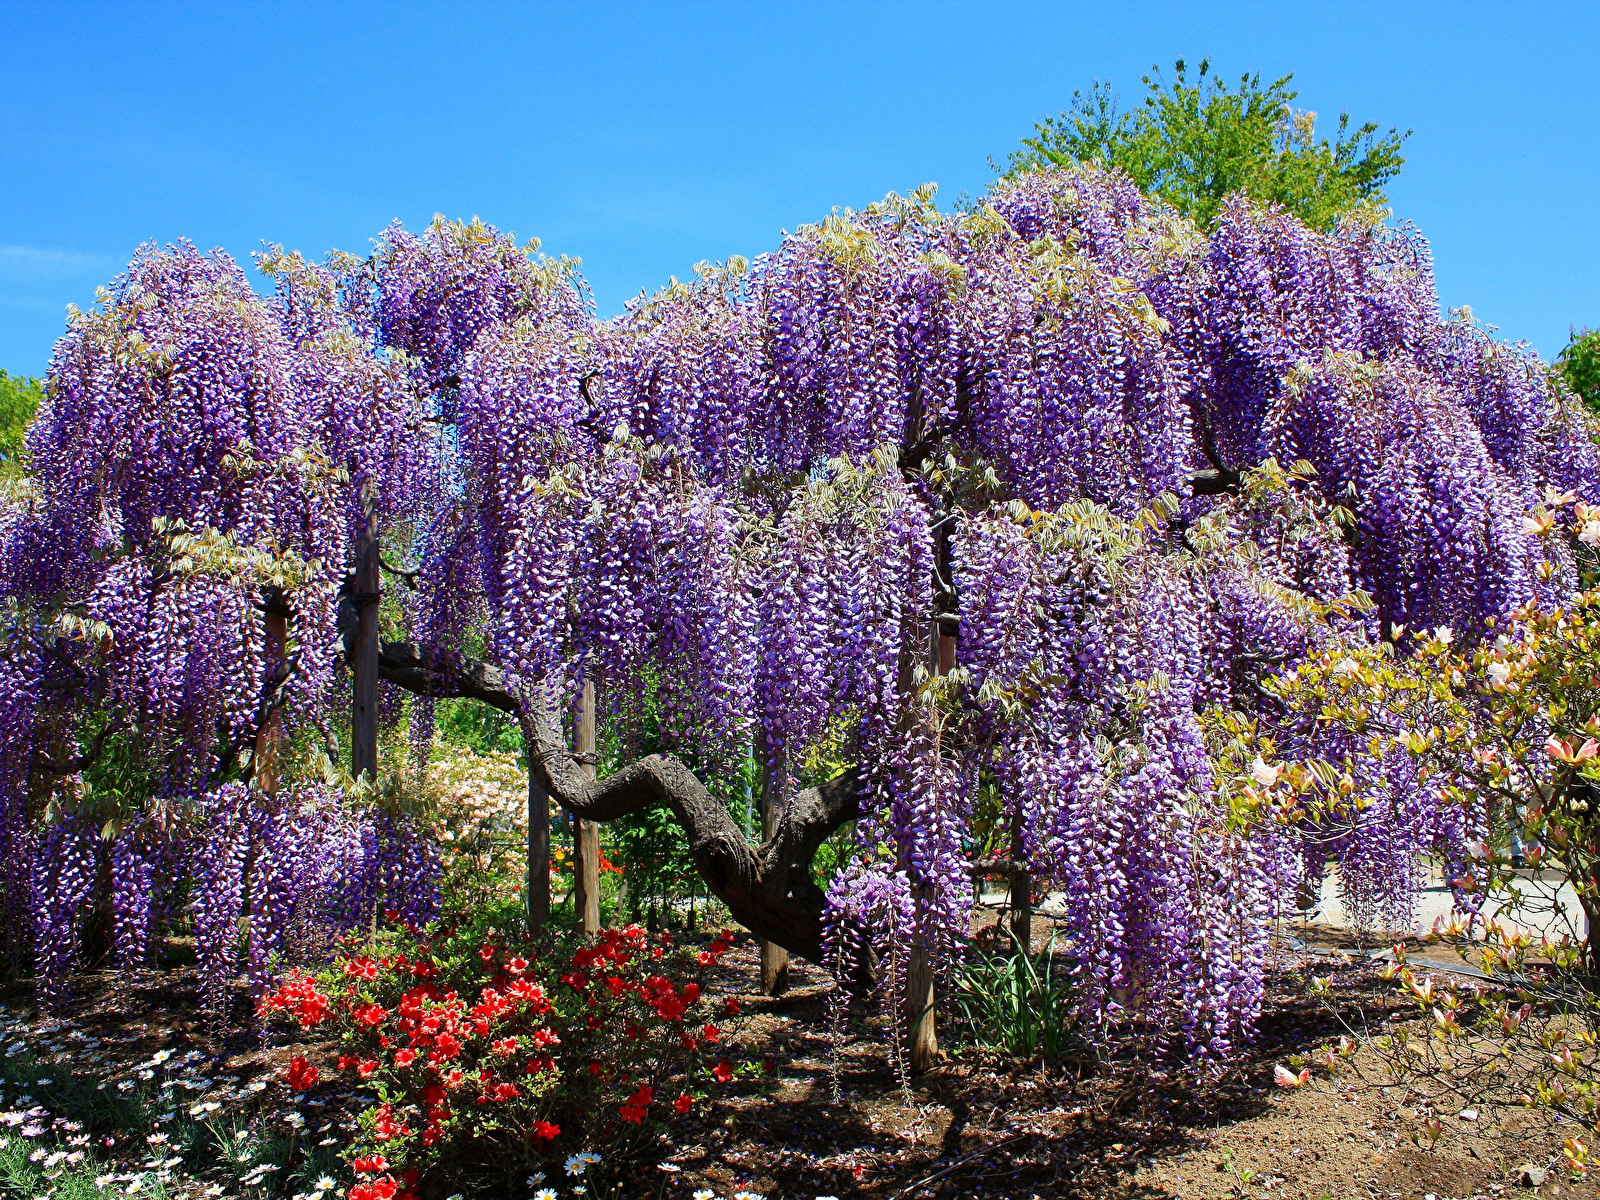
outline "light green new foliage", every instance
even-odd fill
[[[1069,110],[1043,120],[1011,157],[1008,174],[1093,160],[1125,171],[1145,194],[1157,196],[1204,227],[1209,226],[1230,194],[1242,191],[1256,201],[1280,204],[1312,228],[1327,229],[1343,215],[1360,210],[1377,216],[1386,208],[1383,186],[1405,163],[1399,149],[1408,135],[1370,123],[1351,129],[1348,113],[1341,113],[1333,141],[1315,136],[1315,113],[1296,111],[1289,74],[1264,87],[1258,75],[1245,74],[1234,89],[1211,73],[1207,58],[1191,81],[1184,60],[1177,60],[1172,85],[1165,85],[1158,68],[1143,78],[1147,93],[1141,106],[1122,112],[1109,82],[1096,82],[1087,93],[1075,92]]]

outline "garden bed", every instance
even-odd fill
[[[1430,1150],[1412,1144],[1419,1119],[1399,1090],[1324,1075],[1299,1088],[1273,1087],[1273,1066],[1323,1045],[1339,1032],[1330,1011],[1307,996],[1292,959],[1281,963],[1251,1056],[1224,1071],[1163,1074],[1139,1062],[1045,1066],[1005,1059],[978,1048],[948,1044],[942,1065],[914,1081],[909,1104],[900,1091],[877,1023],[861,1021],[837,1058],[840,1104],[833,1099],[822,973],[796,962],[786,996],[760,997],[755,946],[744,940],[717,965],[715,983],[744,1007],[740,1038],[747,1053],[774,1060],[770,1082],[737,1085],[681,1120],[645,1154],[598,1164],[582,1181],[594,1196],[688,1196],[707,1188],[716,1195],[934,1197],[1343,1197],[1592,1196],[1595,1188],[1552,1167],[1537,1190],[1518,1179],[1524,1163],[1551,1168],[1558,1147],[1519,1114],[1440,1114],[1445,1130]],[[336,1197],[349,1182],[339,1156],[364,1100],[336,1081],[295,1096],[283,1085],[284,1066],[296,1052],[331,1068],[332,1048],[269,1032],[264,1043],[246,1031],[212,1040],[200,1020],[193,968],[179,965],[135,979],[81,978],[78,1003],[60,1020],[38,1016],[23,992],[10,995],[0,1018],[5,1044],[3,1187],[13,1196]],[[1339,976],[1333,1004],[1392,1013],[1391,989],[1364,967]],[[556,1160],[543,1183],[566,1197],[573,1183]],[[444,1200],[449,1189],[424,1181],[426,1200]]]

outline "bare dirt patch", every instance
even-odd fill
[[[683,1196],[707,1187],[723,1198],[742,1190],[770,1197],[1104,1197],[1117,1200],[1175,1197],[1365,1198],[1595,1196],[1595,1187],[1566,1176],[1555,1139],[1523,1114],[1439,1114],[1445,1130],[1431,1150],[1411,1143],[1420,1118],[1402,1089],[1380,1087],[1363,1061],[1369,1082],[1318,1077],[1299,1090],[1273,1086],[1273,1065],[1324,1044],[1339,1033],[1327,1011],[1307,998],[1290,962],[1275,981],[1256,1047],[1245,1060],[1214,1071],[1166,1070],[1138,1061],[1046,1065],[1016,1061],[947,1041],[945,1062],[913,1083],[909,1104],[898,1087],[881,1030],[872,1019],[857,1020],[833,1067],[826,1029],[824,975],[800,962],[791,966],[793,990],[778,999],[759,996],[756,949],[747,941],[723,958],[717,983],[740,1001],[748,1018],[739,1037],[746,1050],[773,1063],[767,1083],[735,1086],[618,1174],[621,1196]],[[126,1077],[158,1054],[189,1063],[181,1074],[163,1064],[164,1104],[186,1110],[207,1103],[240,1128],[284,1129],[330,1155],[346,1131],[357,1100],[328,1085],[295,1106],[283,1087],[281,1067],[296,1049],[318,1062],[328,1050],[243,1031],[219,1042],[208,1037],[199,1018],[192,967],[178,966],[128,985],[92,975],[81,981],[81,1001],[61,1020],[35,1015],[22,992],[6,998],[7,1043],[23,1040],[82,1086]],[[1390,988],[1368,972],[1342,982],[1349,1004],[1380,1012]],[[149,1149],[130,1132],[99,1151],[134,1171]],[[177,1170],[168,1193],[202,1195],[211,1177]],[[1549,1170],[1537,1189],[1518,1179],[1524,1163]],[[285,1181],[269,1191],[289,1196],[298,1186]],[[33,1098],[51,1107],[47,1087]],[[430,1200],[454,1191],[435,1185]]]

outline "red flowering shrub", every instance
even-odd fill
[[[390,1171],[423,1170],[475,1144],[473,1152],[497,1161],[540,1159],[597,1143],[640,1136],[691,1111],[697,1092],[733,1079],[724,1030],[706,1020],[735,1011],[730,1005],[714,1011],[695,974],[724,954],[734,937],[726,932],[704,949],[683,949],[634,926],[603,932],[597,943],[511,950],[491,942],[455,952],[413,939],[386,955],[342,958],[316,977],[294,975],[262,999],[263,1008],[304,1028],[338,1033],[337,1069],[351,1081],[376,1086],[379,1102],[363,1114],[353,1169],[364,1178],[349,1200],[407,1200],[415,1189],[398,1185]],[[298,1055],[290,1066],[290,1086],[302,1091],[317,1083],[317,1070]]]
[[[319,1081],[319,1071],[302,1056],[297,1055],[292,1058],[287,1071],[287,1081],[292,1091],[307,1091]]]

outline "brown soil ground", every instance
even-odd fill
[[[748,1050],[776,1058],[775,1083],[728,1094],[659,1146],[660,1160],[638,1162],[622,1178],[616,1196],[683,1196],[707,1187],[722,1199],[744,1190],[768,1197],[1007,1198],[1145,1200],[1163,1197],[1362,1198],[1595,1197],[1594,1183],[1574,1181],[1560,1168],[1559,1135],[1516,1112],[1470,1120],[1440,1113],[1446,1131],[1430,1150],[1419,1149],[1410,1139],[1420,1120],[1401,1091],[1377,1083],[1318,1078],[1298,1090],[1273,1087],[1273,1065],[1326,1044],[1339,1030],[1326,1009],[1307,998],[1292,961],[1283,964],[1251,1054],[1222,1071],[1162,1070],[1132,1060],[1087,1067],[1020,1062],[947,1042],[941,1065],[913,1081],[909,1104],[898,1087],[880,1027],[870,1020],[858,1021],[837,1062],[841,1103],[832,1102],[823,974],[798,962],[791,967],[792,990],[778,998],[760,997],[755,946],[745,942],[723,959],[721,986],[740,999],[748,1018],[740,1035]],[[260,1119],[272,1119],[290,1046],[253,1044],[242,1034],[223,1047],[207,1041],[196,1015],[192,968],[178,968],[114,990],[107,979],[84,979],[81,1001],[64,1021],[37,1019],[18,994],[0,1014],[9,1040],[25,1029],[45,1057],[106,1078],[160,1050],[206,1053],[212,1089],[196,1095],[249,1100]],[[1381,1009],[1391,989],[1368,971],[1344,978],[1339,1003]],[[335,1137],[344,1118],[334,1097],[315,1130]],[[1518,1176],[1524,1163],[1550,1169],[1537,1189]]]

